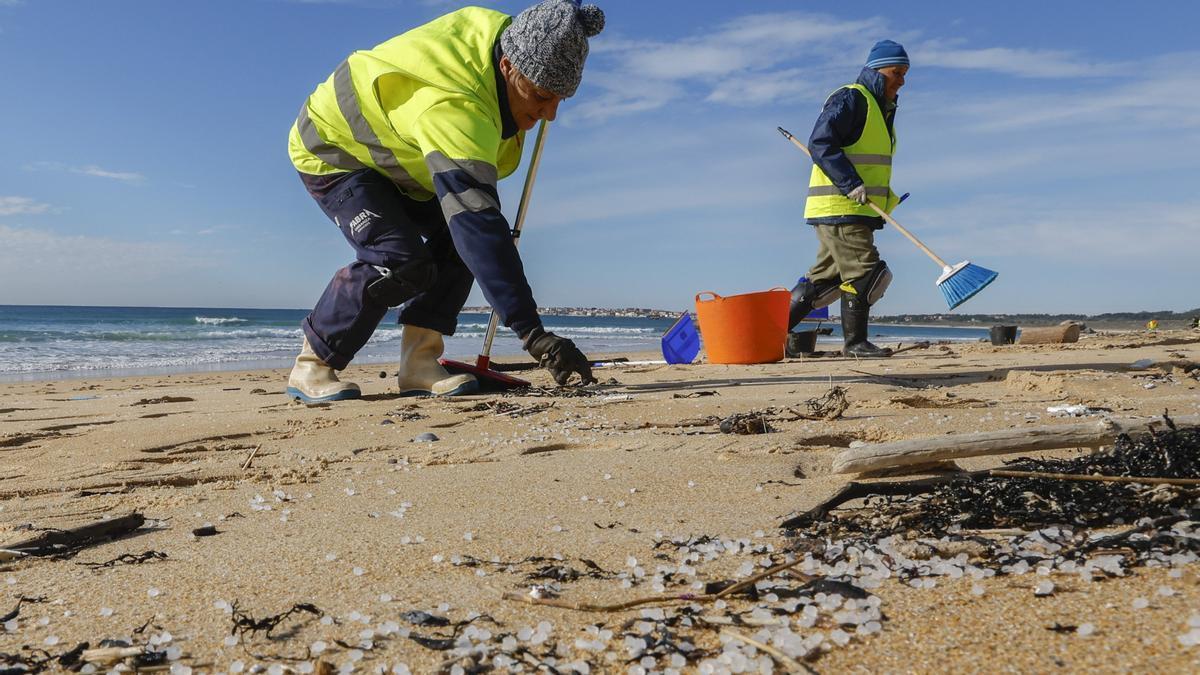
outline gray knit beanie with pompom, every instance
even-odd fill
[[[578,88],[589,49],[587,39],[599,34],[603,29],[605,21],[603,10],[594,5],[580,5],[580,0],[546,0],[521,12],[505,30],[501,38],[501,46],[504,54],[523,75],[539,87],[562,97],[572,97]]]

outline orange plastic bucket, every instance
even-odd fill
[[[704,291],[695,296],[696,309],[705,350],[710,363],[735,364],[767,363],[781,360],[784,355],[790,299],[790,291],[779,288],[766,291],[723,297],[714,292]]]

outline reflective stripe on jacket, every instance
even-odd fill
[[[515,170],[520,160],[524,132],[502,140],[502,125],[493,62],[493,49],[497,39],[512,18],[502,13],[480,8],[463,8],[405,33],[368,50],[354,52],[306,101],[289,135],[289,154],[297,170],[317,175],[372,167],[392,179],[408,196],[423,201],[435,196],[433,175],[451,161],[482,182],[492,185]]]
[[[878,102],[873,94],[862,84],[856,83],[838,89],[854,89],[863,95],[868,107],[865,125],[859,139],[851,145],[843,148],[847,159],[851,162],[866,188],[869,200],[887,212],[894,206],[895,199],[890,189],[891,164],[895,146],[894,134],[890,132]],[[814,164],[810,175],[809,190],[805,210],[805,219],[841,216],[858,216],[877,217],[876,212],[867,205],[860,205],[846,197],[820,167]]]

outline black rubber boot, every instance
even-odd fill
[[[788,330],[792,330],[814,309],[813,305],[815,293],[815,289],[812,283],[805,278],[792,289],[789,313]]]
[[[801,351],[801,345],[797,342],[797,338],[792,331],[814,309],[813,304],[815,289],[809,281],[805,278],[792,289],[788,323],[788,331],[785,347],[785,357],[790,358],[798,358],[810,352]]]
[[[881,358],[890,357],[893,352],[890,348],[880,348],[868,341],[868,322],[870,305],[855,294],[843,292],[841,299],[841,319],[845,345],[843,351],[843,355],[864,358]]]

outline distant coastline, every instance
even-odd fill
[[[1060,313],[1054,314],[1021,313],[1005,314],[972,314],[950,313],[881,315],[872,316],[872,323],[916,327],[964,327],[985,328],[993,325],[1050,326],[1072,321],[1097,329],[1125,330],[1143,328],[1149,320],[1157,320],[1161,329],[1189,328],[1193,318],[1200,315],[1200,307],[1192,310],[1182,312],[1166,311],[1117,312],[1093,315]],[[590,317],[627,317],[661,319],[675,319],[683,311],[642,308],[540,307],[539,312],[544,315]],[[490,313],[490,306],[476,306],[463,308],[464,313]]]
[[[539,307],[538,312],[543,315],[558,316],[621,318],[675,319],[682,313],[681,311],[640,308],[606,308],[584,307]],[[487,306],[463,307],[462,313],[489,314],[492,310]]]

